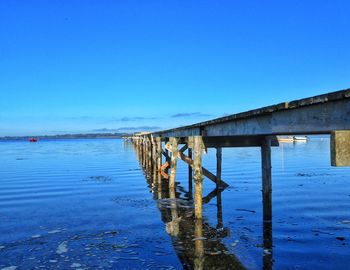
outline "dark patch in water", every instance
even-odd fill
[[[152,200],[146,199],[135,199],[127,197],[116,197],[111,200],[113,201],[119,205],[126,205],[129,207],[142,208],[146,208],[151,206],[155,204],[154,203]]]
[[[244,211],[245,212],[256,213],[256,211],[254,210],[252,210],[239,208],[235,210],[238,211]]]
[[[296,176],[305,177],[311,177],[324,176],[328,176],[331,174],[325,173],[299,173],[295,175],[298,175]]]
[[[86,178],[82,181],[87,181],[102,182],[102,183],[106,182],[110,182],[114,179],[112,177],[108,176],[91,176]]]
[[[345,237],[336,237],[337,240],[344,241],[345,239]]]

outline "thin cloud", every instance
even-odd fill
[[[154,120],[159,118],[155,117],[145,117],[137,116],[135,117],[124,117],[116,119],[116,120],[124,122],[136,121],[149,120]]]
[[[158,126],[132,126],[130,127],[122,127],[113,129],[109,128],[104,128],[91,130],[94,132],[127,132],[144,131],[154,131],[162,129]]]
[[[118,129],[103,128],[99,129],[95,129],[91,131],[93,132],[118,132]]]
[[[135,126],[131,127],[122,127],[118,128],[118,131],[153,131],[162,129],[158,126]]]
[[[179,113],[169,116],[172,118],[177,118],[194,117],[207,117],[211,116],[210,114],[206,114],[198,112],[193,112],[191,113]]]

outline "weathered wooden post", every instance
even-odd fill
[[[152,135],[152,163],[153,175],[156,175],[157,173],[157,156],[156,152],[157,148],[156,146],[156,142],[155,137],[154,139]]]
[[[142,164],[142,160],[141,155],[142,153],[140,141],[140,138],[138,138],[138,142],[137,146],[138,152],[138,157],[140,164]]]
[[[152,138],[148,137],[148,170],[151,174],[152,170],[152,146],[151,139]]]
[[[177,166],[178,150],[178,139],[174,137],[171,137],[169,140],[169,147],[168,147],[171,152],[170,174],[169,181],[169,188],[171,189],[175,189],[176,170]]]
[[[202,202],[203,180],[202,163],[202,159],[203,143],[202,136],[193,136],[193,152],[194,156],[193,163],[194,174],[195,190],[194,200],[195,208],[195,218],[200,219],[202,219]]]
[[[272,169],[271,162],[271,138],[267,136],[263,139],[261,148],[262,170],[262,184],[263,206],[263,229],[264,247],[268,252],[267,256],[263,256],[263,265],[264,269],[272,269],[273,260],[272,259],[272,182],[271,177],[272,179],[271,167]]]
[[[147,140],[145,136],[144,137],[144,148],[143,155],[144,153],[143,161],[143,165],[146,170],[147,158]]]
[[[147,143],[146,138],[147,137],[143,136],[143,166],[145,169],[146,165],[146,161],[147,147]]]
[[[271,141],[270,137],[266,136],[262,141],[261,149],[262,169],[262,182],[263,208],[263,212],[264,220],[272,220],[272,209],[271,198],[272,190],[271,169]]]
[[[149,163],[149,140],[147,136],[146,138],[146,170],[148,173]]]
[[[157,171],[160,176],[160,172],[162,164],[162,144],[161,137],[156,137],[156,152],[157,158],[156,162],[157,166],[155,167],[157,167]]]
[[[142,141],[140,136],[138,139],[138,144],[139,156],[139,160],[141,166],[143,161]]]
[[[189,195],[189,199],[192,199],[193,195],[193,172],[192,167],[189,163],[188,168],[188,185]],[[193,160],[192,159],[192,149],[190,148],[188,148],[188,155],[189,159]]]
[[[146,167],[146,171],[148,174],[149,164],[149,139],[150,138],[146,137],[146,165],[145,163]]]

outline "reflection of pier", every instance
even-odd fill
[[[265,253],[263,264],[265,269],[272,269],[272,212],[271,147],[278,146],[277,135],[331,134],[331,160],[333,166],[350,166],[350,89],[345,90],[300,100],[283,103],[188,126],[158,132],[137,134],[131,138],[137,151],[140,162],[148,174],[156,177],[156,181],[151,181],[161,187],[166,183],[169,191],[167,198],[172,199],[171,223],[168,222],[171,234],[176,234],[178,228],[180,233],[181,216],[176,205],[176,193],[175,184],[177,161],[179,158],[189,165],[189,198],[192,198],[192,189],[194,192],[194,222],[185,230],[192,231],[196,235],[202,235],[198,227],[203,226],[203,204],[216,196],[219,202],[222,191],[229,185],[221,177],[222,147],[261,147],[263,216],[264,224],[263,230]],[[207,148],[216,148],[217,171],[215,175],[202,166],[202,153],[206,152]],[[204,177],[216,183],[216,191],[203,198],[202,194]],[[194,255],[200,258],[203,254],[203,242],[198,240],[203,236],[199,236],[194,245],[198,251]],[[223,227],[221,212],[218,208],[218,221],[221,214],[221,224],[217,227]],[[161,190],[156,198],[164,198]],[[201,260],[197,260],[198,264],[194,263],[200,270]],[[192,183],[192,177],[194,181],[194,189]]]
[[[147,179],[158,205],[161,215],[162,220],[165,224],[167,233],[172,237],[173,245],[178,257],[182,264],[184,269],[245,269],[238,259],[228,251],[227,247],[220,241],[229,235],[229,230],[223,227],[221,193],[220,191],[211,192],[211,198],[217,197],[217,222],[216,227],[212,227],[205,219],[195,219],[193,215],[193,209],[191,195],[180,186],[175,185],[174,189],[168,189],[169,182],[164,179],[162,181],[158,174],[152,174],[152,171],[145,171]]]
[[[223,223],[221,193],[225,188],[218,184],[214,190],[202,198],[203,205],[216,198],[217,214],[217,221],[214,227],[209,224],[204,218],[195,218],[194,214],[192,196],[192,170],[190,165],[188,170],[189,176],[189,182],[188,191],[180,185],[170,185],[170,181],[162,177],[161,173],[148,166],[146,161],[142,160],[144,154],[140,152],[138,147],[135,147],[136,152],[143,167],[147,181],[156,200],[160,211],[162,220],[165,224],[167,233],[172,237],[173,245],[180,261],[185,269],[246,269],[235,255],[230,253],[227,247],[222,243],[222,239],[230,235],[229,229],[225,228]],[[263,245],[265,252],[263,256],[263,263],[264,269],[272,269],[272,245],[271,196],[267,196],[264,202],[263,232],[264,240]],[[221,177],[221,162],[217,162],[217,177]],[[220,155],[222,151],[218,150],[218,161],[221,161]]]

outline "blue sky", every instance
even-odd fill
[[[151,0],[145,1],[63,0],[57,1],[5,0],[0,2],[0,135],[27,135],[78,132],[134,130],[141,128],[167,128],[192,123],[271,104],[338,90],[350,87],[350,1],[296,1],[177,1]]]

